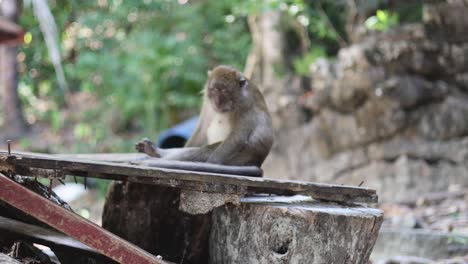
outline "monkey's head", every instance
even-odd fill
[[[206,89],[207,96],[211,103],[215,111],[222,113],[232,112],[240,109],[245,106],[251,101],[250,96],[248,80],[244,77],[242,73],[232,67],[220,65],[213,69],[209,74]]]

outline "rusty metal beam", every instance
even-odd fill
[[[70,211],[65,209],[24,187],[0,173],[0,200],[1,200],[22,211],[92,248],[98,252],[120,263],[132,263],[147,264],[166,263],[140,248],[128,242]]]
[[[14,22],[10,21],[4,17],[0,16],[0,44],[18,44],[23,42],[23,38],[24,32],[22,28],[16,24]]]

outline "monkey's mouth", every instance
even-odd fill
[[[233,107],[233,102],[224,96],[220,95],[221,96],[213,96],[211,99],[211,103],[215,111],[219,112],[220,113],[224,113],[232,111]]]

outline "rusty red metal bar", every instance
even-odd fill
[[[0,44],[5,44],[10,45],[12,44],[17,45],[23,42],[24,34],[24,30],[19,26],[15,23],[5,18],[0,16]]]
[[[65,209],[24,187],[0,173],[0,200],[5,202],[45,223],[71,237],[87,245],[102,254],[107,256],[120,263],[145,264],[166,263],[140,248],[128,242],[70,211]]]

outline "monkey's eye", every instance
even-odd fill
[[[245,78],[246,77],[240,77],[239,83],[240,87],[244,87],[246,85],[247,81]]]

